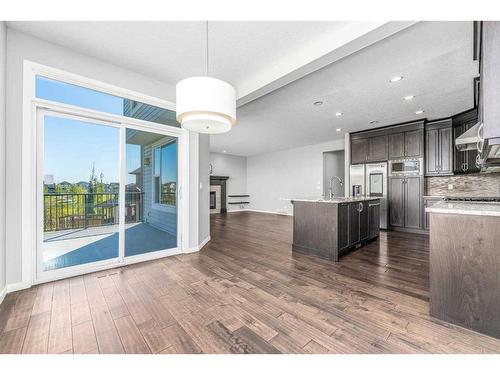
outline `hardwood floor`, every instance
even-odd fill
[[[211,231],[212,240],[200,253],[181,255],[41,285],[8,295],[0,307],[0,353],[435,353],[500,353],[500,341],[480,334],[434,320],[429,317],[428,292],[428,240],[426,236],[396,232],[383,232],[378,240],[357,251],[344,256],[338,264],[305,256],[291,256],[291,218],[267,214],[242,212],[225,215],[212,216]]]

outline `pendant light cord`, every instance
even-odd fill
[[[208,19],[206,22],[206,75],[208,78],[209,74],[209,34]]]

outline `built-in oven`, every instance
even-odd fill
[[[410,176],[414,175],[418,176],[423,175],[423,158],[404,158],[406,159],[390,160],[389,163],[389,176]]]

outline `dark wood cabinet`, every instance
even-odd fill
[[[389,135],[389,159],[396,159],[403,158],[404,156],[405,143],[404,138],[404,133],[402,132],[403,133],[398,133]]]
[[[388,160],[388,137],[385,135],[381,135],[383,136],[370,137],[369,140],[368,156],[367,161],[371,162],[375,162]]]
[[[389,215],[390,219],[389,220],[390,226],[395,227],[404,227],[404,177],[391,177],[389,180]]]
[[[397,227],[415,229],[422,229],[422,207],[423,185],[423,178],[418,176],[413,177],[391,177],[389,180],[389,197],[390,225],[393,227]]]
[[[358,139],[352,139],[351,144],[351,163],[354,164],[364,163],[368,160],[369,138],[360,138]]]
[[[429,176],[436,175],[449,175],[453,174],[453,142],[452,119],[447,119],[428,123],[426,127],[425,146],[425,174]]]
[[[350,221],[349,219],[350,225],[350,230],[349,228],[350,236],[350,245],[352,246],[360,242],[360,230],[359,209],[359,205],[356,201],[356,203],[351,203],[350,206]]]
[[[350,235],[349,231],[350,225],[350,213],[349,211],[351,206],[347,203],[343,204],[339,204],[338,207],[338,250],[340,254],[350,248]]]
[[[416,130],[414,131],[409,131],[404,133],[404,157],[421,157],[423,148],[423,134],[422,130]]]
[[[369,239],[371,239],[375,238],[379,235],[380,221],[380,202],[376,201],[378,202],[369,202],[368,205],[368,217],[369,235]]]
[[[479,168],[477,168],[476,163],[477,151],[475,150],[459,151],[453,144],[454,162],[454,173],[458,174],[465,173],[474,173],[479,172]],[[478,120],[477,109],[473,109],[452,117],[453,131],[453,143],[457,138],[476,124]]]
[[[404,203],[405,207],[404,211],[405,223],[405,228],[420,229],[422,228],[422,197],[423,193],[422,188],[422,178],[418,177],[406,177],[404,183]]]
[[[360,237],[360,241],[364,241],[368,239],[369,237],[369,201],[359,202],[359,215]]]

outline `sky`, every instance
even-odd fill
[[[45,116],[44,149],[44,175],[53,175],[55,184],[64,181],[72,183],[89,180],[92,166],[94,162],[98,179],[103,172],[103,181],[107,183],[119,181],[119,128],[87,122],[50,116]],[[123,115],[123,103],[124,99],[85,88],[48,79],[41,77],[37,77],[36,86],[36,96],[40,98],[83,107],[113,114]],[[128,173],[140,167],[140,145],[126,144],[126,183],[135,182],[135,176]],[[175,163],[167,163],[163,169],[170,182],[177,172]],[[170,148],[166,155],[169,159],[176,156],[176,149]]]

